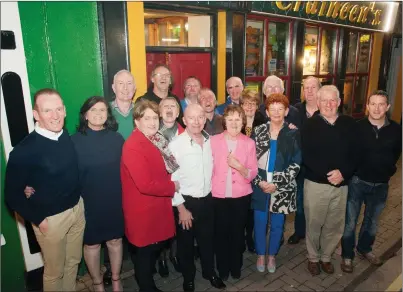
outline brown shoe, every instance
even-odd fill
[[[332,263],[330,262],[324,262],[320,261],[320,268],[327,274],[333,274],[334,272],[334,267]]]
[[[351,259],[343,258],[341,263],[340,266],[342,271],[346,273],[351,273],[353,272],[353,268],[352,261]]]
[[[314,262],[308,261],[308,269],[312,276],[315,276],[320,274],[320,267],[318,262]]]
[[[379,266],[383,264],[382,260],[378,257],[372,252],[369,252],[365,254],[362,254],[358,252],[357,253],[362,259],[366,259],[373,265]]]

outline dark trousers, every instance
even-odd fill
[[[303,194],[304,186],[304,177],[303,173],[300,173],[297,177],[297,188],[296,203],[297,209],[296,211],[294,224],[295,232],[298,236],[302,238],[305,237],[306,227],[305,215],[304,210],[304,198]]]
[[[215,243],[217,267],[220,277],[228,277],[230,271],[233,276],[240,276],[243,259],[244,239],[244,230],[246,223],[249,207],[249,196],[246,196],[238,198],[229,198],[223,199],[217,198],[213,198],[214,203],[215,219]]]
[[[153,273],[155,266],[156,261],[160,252],[162,248],[165,244],[165,241],[156,243],[143,247],[137,247],[132,244],[131,257],[132,261],[134,265],[135,275],[140,291],[156,291],[155,284],[153,277]]]
[[[192,226],[189,230],[183,229],[181,225],[177,224],[177,253],[180,266],[185,283],[186,282],[194,281],[196,269],[194,262],[194,238],[197,241],[199,249],[203,277],[208,278],[208,279],[215,275],[214,264],[214,252],[213,248],[214,228],[214,214],[212,197],[210,193],[208,196],[198,199],[188,196],[184,196],[185,200],[184,206],[191,212],[193,217]]]
[[[342,258],[354,259],[355,236],[356,226],[362,204],[363,202],[365,205],[364,217],[358,238],[357,251],[364,254],[372,251],[372,246],[375,240],[378,219],[384,208],[387,198],[389,185],[386,183],[380,183],[376,184],[363,181],[356,176],[354,176],[349,183],[347,203],[344,233],[342,239]]]
[[[253,232],[254,230],[254,211],[253,209],[249,209],[247,213],[247,217],[245,231],[245,241],[248,248],[254,248]],[[248,204],[249,206],[250,204],[250,200]]]

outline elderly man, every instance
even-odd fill
[[[242,81],[239,77],[234,76],[229,78],[226,82],[226,88],[229,95],[227,98],[225,103],[220,105],[216,108],[216,112],[221,115],[223,115],[225,108],[230,104],[235,104],[239,105],[240,103],[241,94],[244,88]]]
[[[200,105],[194,104],[190,104],[185,111],[184,120],[186,126],[186,130],[169,144],[169,148],[179,164],[179,169],[173,173],[171,179],[179,182],[180,186],[180,193],[176,193],[173,204],[177,207],[179,219],[177,231],[178,256],[182,274],[184,279],[183,286],[184,291],[195,291],[194,281],[196,269],[194,262],[194,239],[197,240],[200,251],[200,257],[203,277],[210,280],[211,285],[218,289],[222,289],[226,287],[222,280],[217,276],[214,267],[214,246],[213,242],[214,232],[214,221],[213,202],[211,192],[211,184],[213,165],[212,153],[209,136],[203,129],[206,119],[204,111]]]
[[[212,90],[207,88],[203,88],[200,92],[199,99],[199,103],[202,107],[205,113],[206,117],[206,121],[204,129],[209,135],[216,135],[221,133],[224,131],[223,126],[223,119],[222,115],[216,113],[215,108],[217,103],[215,95]]]
[[[79,175],[77,154],[68,132],[63,128],[66,114],[65,107],[59,93],[53,89],[42,89],[35,94],[33,115],[36,121],[35,130],[16,146],[10,154],[6,170],[5,189],[5,200],[11,209],[16,211],[26,220],[32,223],[36,238],[40,246],[44,260],[43,291],[75,291],[78,266],[81,260],[85,222],[83,201],[80,197]],[[27,198],[24,192],[26,186],[32,187],[35,191],[35,195]]]
[[[183,87],[184,93],[184,99],[182,99],[180,103],[183,111],[185,111],[186,107],[190,104],[196,104],[198,103],[198,99],[201,88],[201,82],[198,78],[194,76],[189,76],[184,82],[184,89]]]
[[[160,103],[160,101],[169,96],[174,97],[179,104],[180,102],[177,96],[176,96],[170,92],[171,87],[173,82],[172,73],[170,69],[167,65],[160,64],[155,67],[152,71],[150,77],[151,83],[148,89],[147,93],[137,99],[136,102],[145,99],[152,101],[158,104]],[[181,108],[180,110],[178,120],[178,121],[183,127],[183,112]]]
[[[377,228],[377,221],[384,208],[388,194],[388,183],[391,177],[396,172],[396,164],[401,154],[402,132],[401,126],[387,118],[386,114],[390,107],[388,96],[386,92],[380,90],[374,92],[368,99],[367,104],[368,116],[358,122],[357,135],[361,138],[359,158],[355,174],[349,184],[346,218],[344,233],[342,239],[342,259],[341,268],[344,272],[353,273],[353,268],[352,261],[354,257],[354,248],[356,247],[357,253],[368,260],[372,264],[381,266],[382,262],[372,251],[372,245],[375,239]],[[365,203],[365,207],[364,218],[359,235],[357,247],[355,245],[355,234],[357,221],[363,202]]]
[[[111,102],[112,114],[116,119],[118,123],[118,132],[122,135],[125,140],[129,137],[133,130],[134,126],[132,115],[133,111],[133,103],[132,101],[136,90],[136,86],[134,78],[132,74],[127,70],[121,70],[115,74],[113,83],[112,88],[115,94],[115,99]]]
[[[274,75],[272,75],[267,77],[264,83],[263,88],[263,92],[266,97],[273,93],[279,93],[283,94],[285,90],[283,80],[278,77]],[[290,105],[289,105],[288,109],[289,109],[287,116],[285,117],[285,121],[290,124],[294,125],[295,127],[300,128],[301,124],[301,120],[300,115],[298,111],[294,106]],[[267,119],[268,117],[264,102],[263,102],[261,106],[260,105],[259,110]]]
[[[308,254],[308,269],[312,275],[318,275],[322,269],[325,273],[330,274],[334,273],[334,268],[331,262],[331,257],[343,233],[347,196],[347,183],[353,174],[355,168],[356,148],[356,124],[351,116],[338,115],[338,108],[341,102],[338,89],[332,85],[325,85],[317,93],[320,114],[307,120],[301,132],[302,150],[305,168],[304,195],[304,206],[306,222],[306,242]]]
[[[307,120],[307,119],[319,114],[317,102],[317,93],[321,86],[321,82],[317,77],[310,76],[305,79],[303,83],[304,101],[295,105],[295,107],[299,110],[299,114],[301,119],[301,128]],[[303,163],[301,169],[297,177],[297,209],[295,217],[294,222],[295,233],[288,238],[288,244],[295,244],[299,243],[300,239],[306,238],[305,237],[306,226],[305,221],[305,216],[303,206],[303,196],[304,174],[304,168]]]

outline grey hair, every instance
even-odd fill
[[[160,114],[164,103],[164,101],[174,101],[176,106],[178,110],[179,113],[181,108],[178,102],[175,98],[176,97],[171,96],[167,96],[167,97],[161,100],[159,104],[159,108]]]
[[[133,78],[133,79],[135,82],[133,74],[129,71],[125,69],[121,69],[123,70],[120,70],[115,74],[113,78],[113,81],[114,83],[118,75],[125,72],[126,73],[130,74]]]
[[[200,97],[203,92],[208,92],[212,94],[214,98],[216,106],[217,104],[217,99],[215,94],[210,88],[204,87],[202,88],[201,89],[198,97],[198,101],[200,104]]]
[[[266,96],[265,91],[266,93],[266,87],[267,87],[269,82],[272,81],[276,81],[280,83],[280,86],[282,90],[282,93],[284,93],[285,87],[284,89],[284,84],[283,80],[278,77],[274,75],[270,75],[272,76],[268,76],[265,81],[263,87],[263,92]]]
[[[317,95],[318,100],[320,100],[320,99],[322,92],[332,92],[336,93],[337,99],[341,100],[340,99],[340,93],[336,86],[332,85],[324,85],[318,90]]]

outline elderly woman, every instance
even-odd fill
[[[236,105],[228,105],[224,111],[223,120],[223,126],[225,130],[223,133],[211,137],[211,145],[213,157],[212,194],[214,200],[216,237],[216,255],[217,267],[220,277],[224,280],[228,279],[229,273],[231,273],[232,278],[239,279],[241,275],[242,260],[242,256],[244,245],[244,230],[246,222],[249,205],[249,196],[252,192],[250,181],[257,175],[257,169],[256,150],[254,141],[241,133],[241,131],[246,122],[246,117],[242,108]]]
[[[121,176],[123,195],[123,209],[125,222],[126,236],[134,248],[132,249],[136,254],[132,258],[134,265],[136,278],[141,291],[160,291],[156,288],[153,276],[153,271],[158,255],[166,240],[173,238],[175,231],[175,225],[172,207],[172,198],[179,187],[178,183],[171,181],[171,173],[178,169],[178,165],[168,148],[168,142],[163,135],[157,132],[159,128],[159,112],[157,103],[146,100],[141,100],[136,103],[133,110],[133,115],[136,128],[123,146],[121,165]]]
[[[105,241],[108,249],[111,264],[113,291],[121,291],[120,272],[122,261],[122,237],[124,233],[124,224],[122,208],[122,194],[120,178],[120,162],[124,138],[117,132],[117,123],[107,102],[103,97],[94,96],[86,100],[81,108],[79,121],[78,132],[71,137],[79,159],[80,180],[85,208],[86,225],[84,236],[84,258],[90,274],[92,278],[95,291],[104,291],[102,277],[100,273],[100,255],[101,243]]]
[[[242,133],[250,137],[254,128],[268,121],[267,117],[266,117],[257,110],[260,103],[260,99],[258,94],[256,91],[245,89],[242,93],[240,103],[241,106],[245,112],[246,118],[246,126],[242,129]],[[253,209],[249,209],[247,219],[245,230],[245,242],[247,247],[250,252],[255,252],[255,246],[253,238],[254,220],[254,214]]]
[[[159,131],[168,141],[168,142],[172,141],[175,137],[184,132],[184,128],[177,122],[180,110],[180,106],[174,97],[168,96],[160,102],[159,106],[160,118],[160,124]],[[176,238],[172,238],[163,249],[160,255],[158,262],[158,271],[161,277],[169,277],[169,270],[167,265],[168,259],[168,255],[176,271],[180,273],[179,263],[177,257],[177,245]]]
[[[270,117],[270,122],[259,126],[254,129],[252,135],[256,143],[256,151],[258,163],[258,175],[253,181],[252,207],[255,211],[254,222],[255,220],[255,246],[258,257],[256,267],[259,272],[264,272],[266,259],[266,250],[268,253],[267,268],[270,273],[274,273],[276,269],[276,264],[275,257],[279,250],[286,214],[296,211],[296,183],[295,179],[300,169],[301,157],[299,131],[296,129],[290,129],[284,119],[287,114],[289,105],[287,97],[281,94],[272,94],[265,100],[266,110]],[[266,245],[266,227],[270,216],[270,238],[268,248]]]

